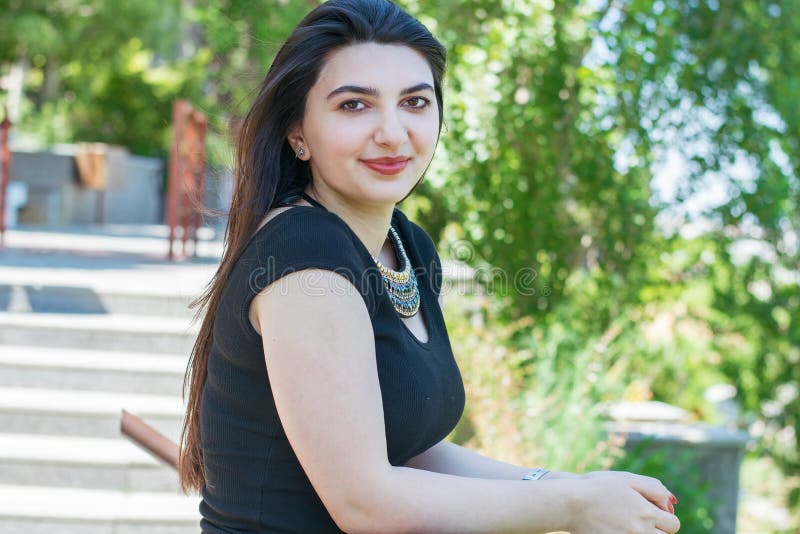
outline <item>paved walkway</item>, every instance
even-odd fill
[[[185,296],[199,294],[215,273],[222,251],[221,237],[205,227],[199,233],[197,257],[170,261],[166,260],[168,249],[168,228],[162,225],[140,226],[114,225],[97,226],[75,226],[49,230],[32,227],[22,227],[6,231],[4,248],[0,249],[0,268],[3,282],[90,288],[101,291],[111,289],[142,294],[165,294]],[[180,251],[180,244],[176,242],[176,249]]]

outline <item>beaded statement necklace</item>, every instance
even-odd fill
[[[373,255],[373,259],[381,273],[389,296],[396,311],[405,317],[412,317],[419,311],[420,301],[417,280],[411,267],[411,263],[402,244],[399,236],[394,227],[390,226],[390,233],[394,241],[394,248],[401,260],[402,270],[397,272],[385,266]]]
[[[411,267],[411,263],[400,238],[394,227],[390,225],[389,232],[396,252],[401,262],[401,271],[395,271],[385,266],[373,255],[373,259],[381,273],[388,295],[396,311],[404,317],[412,317],[419,311],[420,301],[417,279]],[[280,204],[286,204],[300,195],[311,204],[329,211],[322,204],[302,191],[299,195],[293,195],[284,199]]]

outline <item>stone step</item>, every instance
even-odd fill
[[[0,531],[4,534],[149,534],[198,534],[200,518],[199,509],[200,496],[169,493],[147,492],[129,492],[106,490],[10,485],[0,485]]]
[[[160,259],[165,257],[168,249],[169,227],[163,224],[60,224],[56,227],[49,227],[39,224],[29,224],[21,223],[6,232],[6,246],[13,250],[37,251],[51,254],[58,251],[79,252],[86,253],[100,251],[111,253],[124,253],[153,256]],[[200,258],[216,259],[220,257],[223,247],[221,232],[208,226],[202,226],[197,230],[198,246],[198,254]],[[175,243],[180,249],[180,242]]]
[[[197,295],[163,291],[159,292],[131,291],[125,288],[126,279],[119,281],[119,287],[107,288],[81,287],[81,286],[28,283],[0,283],[0,310],[9,312],[114,314],[151,315],[174,317],[192,317],[196,310],[189,308],[190,301]]]
[[[165,317],[148,317],[132,315],[33,313],[0,312],[0,345],[23,345],[57,347],[79,347],[83,349],[171,354],[189,354],[197,336],[198,326],[183,318]]]
[[[181,396],[188,356],[123,352],[45,347],[0,345],[0,386],[48,389],[65,389],[95,391],[109,391]]]
[[[121,410],[124,409],[138,416],[173,441],[178,442],[185,410],[180,397],[125,393],[25,388],[0,387],[0,429],[7,433],[97,437],[102,438],[118,438],[122,435],[120,429]]]
[[[174,262],[167,261],[162,253],[154,254],[146,249],[122,250],[133,242],[125,232],[102,236],[93,236],[84,234],[21,232],[12,230],[7,233],[7,243],[0,257],[0,311],[17,312],[29,311],[46,313],[63,312],[140,314],[170,316],[193,316],[196,310],[187,308],[190,302],[203,293],[218,267],[218,259],[214,257]]]
[[[35,486],[45,481],[49,486],[94,489],[110,489],[124,491],[156,491],[170,493],[180,493],[177,471],[158,460],[136,444],[124,438],[112,439],[22,434],[0,434],[0,484]]]

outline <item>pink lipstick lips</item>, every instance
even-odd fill
[[[364,164],[371,169],[385,175],[392,175],[397,174],[403,171],[411,159],[407,157],[395,157],[391,158],[385,157],[386,158],[365,159],[359,160]]]

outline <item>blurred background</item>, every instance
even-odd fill
[[[560,470],[630,469],[658,476],[678,495],[682,532],[734,532],[747,533],[800,533],[800,241],[800,2],[796,0],[406,0],[399,3],[422,21],[449,49],[444,129],[434,161],[420,186],[400,207],[435,239],[445,266],[445,315],[468,395],[465,415],[450,439],[505,461]],[[166,187],[174,101],[184,99],[207,117],[205,205],[224,211],[230,198],[231,128],[244,114],[281,41],[316,2],[308,0],[138,0],[134,3],[92,0],[0,0],[0,103],[9,117],[12,161],[6,217],[10,243],[0,267],[18,278],[5,286],[28,283],[22,273],[50,261],[21,255],[26,237],[59,240],[59,230],[73,235],[164,240]],[[107,193],[103,207],[93,201],[67,211],[76,198],[41,187],[41,175],[57,176],[52,157],[75,158],[86,141],[126,149],[126,183]],[[212,273],[218,247],[204,257],[183,263],[199,281],[182,295],[190,297]],[[225,216],[204,218],[205,241],[219,245]],[[3,343],[20,347],[30,342],[5,336]],[[75,189],[75,171],[63,171]]]

